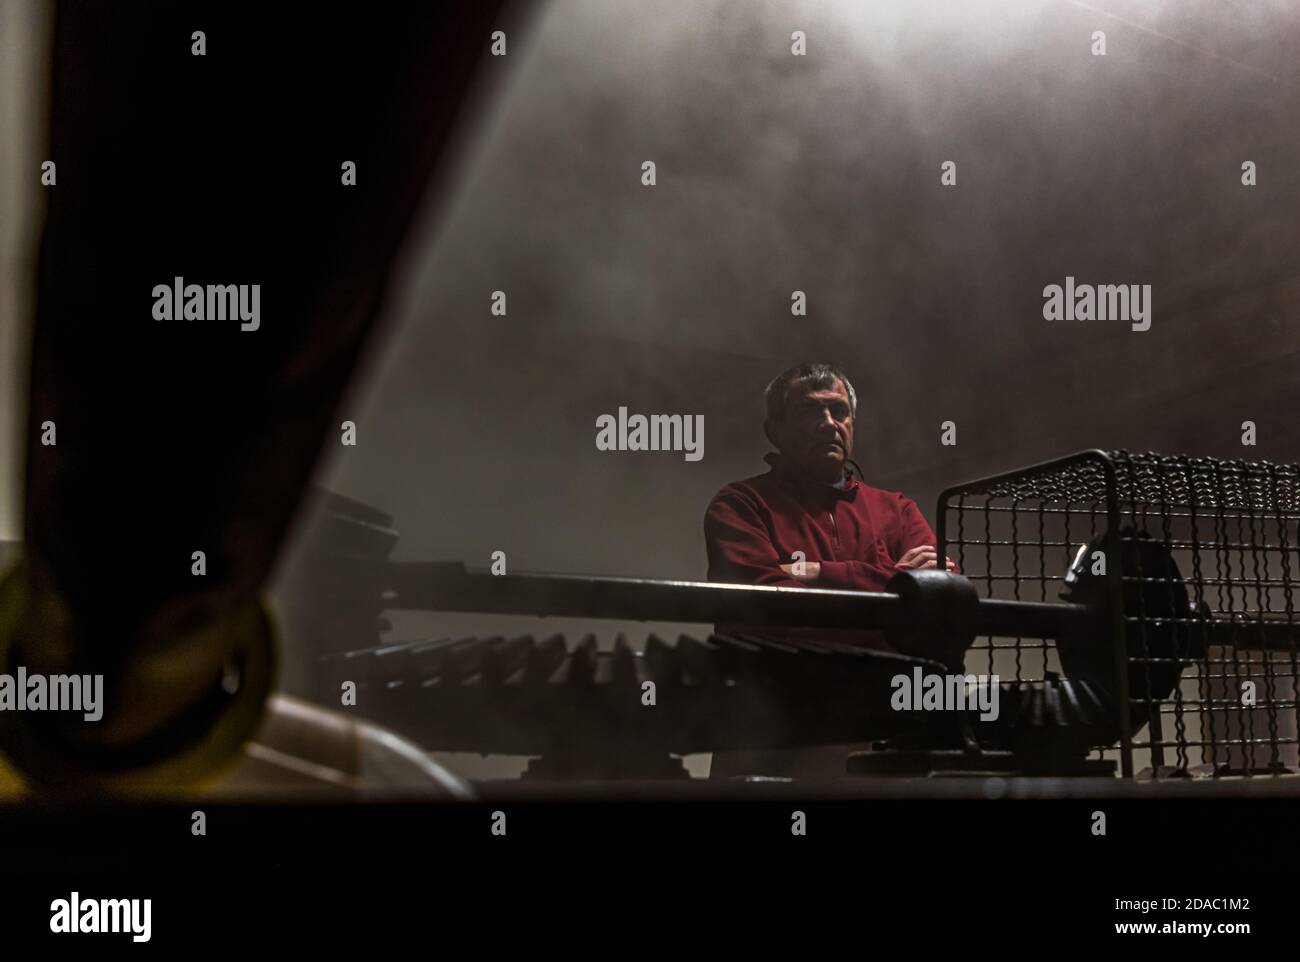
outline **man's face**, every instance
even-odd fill
[[[832,388],[815,388],[806,383],[792,385],[787,394],[784,418],[780,421],[768,421],[765,426],[769,438],[787,460],[801,473],[812,479],[834,484],[841,479],[845,461],[851,456],[853,445],[853,416],[847,391],[842,382],[837,380]]]

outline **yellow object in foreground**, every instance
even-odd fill
[[[69,751],[33,721],[30,710],[0,710],[0,793],[13,794],[27,781],[52,789],[95,795],[135,795],[172,791],[208,780],[239,756],[240,749],[259,726],[272,686],[275,647],[274,632],[268,611],[260,601],[252,601],[225,614],[218,623],[204,624],[176,643],[175,649],[231,651],[225,678],[214,678],[210,692],[157,733],[152,747],[130,746],[134,757],[126,761],[111,748],[96,746],[91,739]],[[0,675],[15,670],[12,647],[33,601],[21,562],[0,579]],[[165,690],[165,672],[155,677],[143,676],[142,692]],[[44,599],[44,611],[61,604],[57,599]]]

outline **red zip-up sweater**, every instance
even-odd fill
[[[908,550],[920,545],[935,545],[935,536],[915,502],[898,492],[882,490],[850,478],[842,488],[794,476],[783,465],[779,457],[768,456],[774,468],[766,474],[728,484],[711,500],[704,521],[709,581],[761,585],[832,588],[881,592],[897,570],[896,562]],[[794,551],[803,551],[806,561],[820,563],[820,578],[815,581],[799,581],[783,572],[779,565],[792,563]]]

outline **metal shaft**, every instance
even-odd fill
[[[805,588],[752,586],[680,581],[564,575],[519,574],[498,576],[468,571],[462,564],[439,562],[384,562],[377,576],[388,587],[383,596],[385,608],[439,610],[631,620],[753,624],[851,630],[888,630],[906,627],[913,617],[899,594]],[[1101,635],[1106,629],[1105,613],[1081,604],[980,598],[977,633],[997,637],[1057,638],[1072,631],[1095,629]],[[1264,650],[1286,650],[1300,626],[1281,621],[1232,622],[1225,620],[1180,618],[1189,641]],[[1170,619],[1146,619],[1155,628],[1170,623]]]

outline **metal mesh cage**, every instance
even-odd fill
[[[941,557],[948,553],[987,598],[1086,603],[1113,612],[1112,631],[1087,637],[1031,638],[984,636],[969,650],[965,669],[1028,683],[1061,674],[1104,680],[1114,693],[1115,742],[1096,746],[1101,757],[1118,758],[1122,772],[1164,777],[1255,776],[1286,773],[1297,768],[1297,648],[1294,595],[1300,566],[1294,527],[1300,518],[1300,466],[1198,457],[1090,451],[1019,471],[963,484],[941,494],[937,518]]]

